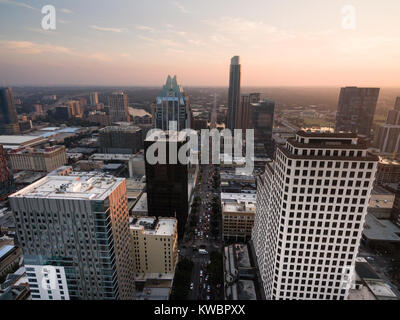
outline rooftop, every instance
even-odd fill
[[[116,131],[120,132],[135,133],[141,131],[141,128],[134,126],[128,125],[130,126],[109,126],[104,128],[99,131],[102,132],[116,132]]]
[[[400,166],[400,161],[396,159],[385,158],[383,157],[379,157],[379,163],[385,165],[393,165]]]
[[[91,160],[109,160],[128,161],[134,158],[135,156],[136,155],[126,154],[103,154],[97,153],[92,155],[88,158]]]
[[[24,135],[0,135],[0,144],[2,144],[6,149],[12,147],[12,146],[29,145],[38,144],[46,141],[44,138],[36,136]]]
[[[186,141],[187,134],[183,131],[176,131],[172,130],[164,131],[160,130],[156,130],[152,132],[148,132],[151,133],[146,137],[146,141],[168,141],[172,142],[176,141],[178,142],[182,142]]]
[[[104,174],[94,173],[72,172],[69,176],[47,176],[31,185],[11,195],[10,198],[33,198],[56,199],[87,200],[103,200],[107,198],[115,188],[116,188],[125,180],[122,178],[116,178],[112,176]]]
[[[131,225],[130,228],[134,230],[142,230],[145,234],[150,235],[164,235],[168,236],[173,235],[176,227],[177,221],[175,218],[167,218],[145,217],[140,217],[138,218],[131,218],[130,221]]]
[[[363,231],[363,235],[369,240],[376,241],[381,241],[400,242],[400,228],[398,227],[389,220],[382,219],[378,219],[374,216],[370,214],[367,214],[365,222],[365,226]]]
[[[15,246],[11,245],[4,245],[4,246],[0,248],[0,260],[2,259],[7,255],[13,250],[16,248]]]
[[[145,191],[137,201],[132,209],[132,214],[142,214],[147,212],[148,211],[147,194]]]
[[[227,203],[232,202],[232,203],[243,202],[249,202],[256,203],[256,194],[248,193],[221,193],[221,202]]]
[[[346,139],[353,138],[351,139],[357,138],[357,134],[353,133],[334,133],[318,132],[314,132],[298,131],[297,134],[298,135],[302,137],[315,138],[333,138]]]

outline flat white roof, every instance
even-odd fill
[[[221,202],[234,202],[238,201],[249,202],[256,202],[256,194],[242,193],[221,193]]]
[[[46,140],[41,137],[36,136],[20,135],[0,135],[0,144],[7,146],[8,145],[18,145],[27,143],[27,142],[44,140]]]
[[[17,192],[10,196],[12,198],[23,198],[21,197],[32,198],[60,199],[81,200],[104,200],[110,195],[112,191],[116,189],[124,180],[123,178],[116,178],[112,176],[98,173],[74,172],[67,176],[48,176]]]
[[[145,234],[152,235],[164,235],[169,236],[173,234],[174,232],[177,221],[175,218],[158,218],[158,221],[154,228],[155,229],[147,229],[143,226],[146,224],[152,225],[156,220],[157,222],[157,218],[153,217],[141,217],[139,218],[138,218],[135,224],[131,224],[131,229],[142,230],[143,230]]]

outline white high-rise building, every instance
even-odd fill
[[[267,299],[336,300],[347,299],[355,264],[370,196],[379,158],[367,153],[367,146],[358,142],[356,134],[307,133],[301,130],[283,146],[278,146],[274,162],[267,164],[265,173],[257,178],[257,200],[255,220],[252,238]]]

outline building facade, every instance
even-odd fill
[[[2,199],[14,191],[15,188],[14,181],[13,177],[9,169],[7,164],[6,153],[4,150],[2,145],[0,145],[0,199]]]
[[[134,269],[135,273],[156,273],[173,274],[178,261],[177,220],[173,218],[137,217],[139,218],[134,217],[130,226],[131,237],[134,255]]]
[[[154,117],[154,127],[163,130],[169,130],[171,121],[175,122],[177,127],[170,129],[179,131],[191,127],[190,116],[190,105],[189,98],[185,94],[183,88],[178,83],[175,75],[172,79],[169,75],[166,82],[162,89],[162,90],[157,98]]]
[[[378,158],[368,153],[367,145],[358,143],[356,134],[338,134],[308,133],[301,131],[296,134],[296,138],[288,140],[285,146],[278,146],[274,162],[267,165],[264,173],[258,179],[256,215],[252,238],[267,299],[336,300],[347,299],[354,267],[377,166]]]
[[[99,134],[99,138],[100,148],[102,153],[127,154],[134,154],[140,151],[143,147],[143,135],[142,131],[139,127],[133,126],[110,126],[100,130]]]
[[[8,197],[14,214],[18,239],[23,251],[25,266],[33,300],[72,300],[81,299],[85,300],[98,299],[134,299],[133,258],[129,227],[125,179],[87,173],[73,173],[66,176],[48,176]]]
[[[395,156],[400,155],[400,96],[396,100],[394,109],[389,111],[386,123],[378,126],[375,133],[374,142],[375,147],[379,149],[381,154],[391,155]]]
[[[347,87],[341,88],[338,105],[335,127],[335,132],[351,132],[366,136],[370,136],[375,112],[380,90],[379,88],[368,88]]]
[[[222,219],[222,233],[224,241],[246,242],[251,239],[251,235],[254,224],[254,220],[256,204],[256,194],[246,194],[237,193],[239,194],[230,193],[232,194],[221,193]]]
[[[128,98],[127,94],[121,91],[118,91],[114,92],[108,97],[110,117],[112,122],[129,122],[130,118],[128,109],[129,105]]]
[[[65,146],[53,146],[51,147],[47,147],[43,149],[35,148],[27,148],[20,150],[13,150],[9,152],[8,156],[10,163],[11,169],[15,171],[20,171],[24,170],[44,172],[50,172],[67,163],[66,150]]]
[[[252,103],[250,106],[250,115],[249,117],[250,121],[249,128],[254,129],[254,139],[255,143],[262,143],[266,152],[266,156],[272,156],[274,150],[274,146],[272,136],[274,122],[275,104],[273,100],[265,99],[256,103]]]
[[[189,196],[190,192],[189,187],[188,165],[179,163],[173,164],[169,157],[169,149],[175,146],[179,149],[182,145],[186,143],[186,132],[168,131],[164,137],[159,137],[156,132],[145,140],[145,165],[147,192],[148,210],[148,216],[165,217],[175,217],[178,221],[178,235],[181,240],[183,236],[189,209]],[[158,150],[159,154],[165,152],[166,160],[165,164],[159,163],[152,164],[149,160],[147,150],[158,141],[161,144],[165,144],[165,150]]]
[[[241,97],[240,93],[241,77],[241,73],[240,56],[235,56],[231,58],[230,73],[229,81],[228,100],[227,126],[227,128],[232,130],[236,128],[236,124],[238,120],[238,112],[240,107]]]
[[[17,114],[13,96],[11,87],[7,87],[5,88],[0,88],[0,134],[19,134],[19,128]]]
[[[99,104],[98,93],[99,92],[91,92],[89,97],[90,99],[90,105],[93,106],[97,106]]]

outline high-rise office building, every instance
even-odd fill
[[[175,217],[178,221],[178,237],[182,239],[187,218],[189,207],[190,188],[189,183],[188,165],[182,164],[178,161],[175,165],[169,156],[170,148],[177,148],[178,151],[182,145],[186,143],[187,137],[186,133],[181,131],[166,131],[164,137],[160,136],[156,133],[151,134],[145,141],[145,160],[146,182],[148,209],[148,215],[158,217]],[[147,152],[148,148],[156,142],[165,143],[166,159],[166,164],[158,163],[150,165]],[[165,151],[158,150],[160,153]]]
[[[242,94],[241,97],[235,123],[235,129],[243,129],[243,132],[244,131],[249,128],[250,105],[250,95],[246,94]]]
[[[0,199],[2,199],[10,193],[14,191],[15,188],[14,181],[13,177],[7,165],[6,153],[1,144],[0,147]]]
[[[12,89],[9,87],[4,88],[0,88],[0,134],[19,134],[19,128],[17,114],[15,105],[12,93]]]
[[[260,93],[251,93],[249,94],[243,94],[242,93],[240,102],[236,119],[236,129],[242,129],[244,130],[253,128],[252,121],[252,111],[251,104],[260,102]]]
[[[274,150],[274,146],[272,136],[274,121],[275,103],[273,100],[265,99],[257,103],[253,103],[250,105],[249,120],[249,128],[254,129],[254,139],[255,143],[262,143],[267,156],[272,157]]]
[[[133,256],[130,233],[125,179],[102,175],[79,172],[64,176],[50,175],[11,195],[9,199],[14,215],[18,240],[23,250],[24,261],[33,300],[106,299],[134,299]]]
[[[91,106],[95,106],[99,103],[98,96],[98,92],[91,92],[90,95],[90,104]]]
[[[370,136],[375,112],[380,90],[379,88],[368,88],[346,87],[345,88],[341,88],[335,126],[335,132],[351,132],[366,136]]]
[[[241,97],[240,93],[241,73],[240,56],[235,56],[231,58],[230,73],[229,81],[228,102],[227,125],[228,128],[232,130],[236,128],[236,124],[238,120],[238,112],[240,107]]]
[[[394,109],[398,111],[400,111],[400,97],[397,97],[396,100],[395,104],[395,108]]]
[[[285,146],[278,145],[274,162],[266,165],[265,173],[258,177],[257,186],[257,200],[255,222],[252,235],[252,239],[267,299],[298,299],[313,300],[317,299],[336,300],[347,299],[351,277],[353,273],[370,196],[372,189],[379,158],[368,153],[367,145],[359,143],[356,134],[349,133],[345,134],[307,133],[301,130],[294,138],[288,139]]]
[[[163,130],[167,130],[171,129],[179,131],[191,127],[190,118],[191,115],[189,98],[185,94],[183,88],[178,83],[175,75],[172,79],[169,75],[166,82],[162,89],[162,90],[157,98],[154,117],[154,127]],[[176,128],[170,128],[170,121],[175,121],[177,126]]]
[[[108,100],[110,108],[109,109],[112,123],[113,122],[129,122],[130,118],[128,109],[129,105],[128,98],[127,94],[121,91],[117,91],[112,93],[113,94],[108,97]]]
[[[83,109],[79,100],[70,100],[68,103],[69,107],[70,105],[71,115],[74,117],[78,118],[82,118],[83,114]]]
[[[377,127],[375,131],[374,139],[374,143],[375,147],[379,148],[381,154],[386,155],[392,155],[396,156],[400,154],[400,97],[398,97],[396,101],[394,109],[389,111],[386,123]]]

